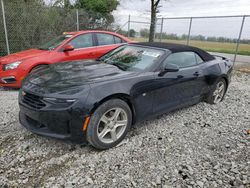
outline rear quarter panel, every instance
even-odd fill
[[[216,59],[215,60],[204,63],[204,73],[206,81],[208,85],[209,86],[213,86],[216,82],[222,78],[226,79],[227,83],[229,83],[231,78],[232,68],[233,70],[233,64],[230,60]]]

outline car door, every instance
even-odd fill
[[[156,82],[159,86],[155,93],[154,102],[154,113],[160,113],[180,107],[190,103],[192,104],[199,100],[200,96],[201,96],[201,92],[204,86],[204,79],[203,72],[200,67],[201,65],[197,64],[196,55],[194,52],[180,52],[174,53],[169,55],[162,64],[163,68],[167,64],[174,64],[179,66],[179,72],[168,72],[162,76],[156,75]]]
[[[62,52],[64,51],[57,52],[60,53],[61,53],[61,60],[59,61],[79,60],[80,59],[95,59],[96,57],[95,43],[94,42],[92,33],[88,33],[84,34],[77,36],[67,43],[66,45],[69,44],[73,46],[74,48],[74,50],[70,51]]]
[[[123,40],[117,36],[111,34],[101,33],[96,33],[94,34],[97,45],[96,50],[96,58],[98,58],[105,54],[111,50],[112,50],[121,45],[122,42],[123,44]]]

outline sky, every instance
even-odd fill
[[[204,16],[214,16],[237,15],[250,15],[250,0],[180,0],[161,0],[160,5],[160,11],[158,17],[187,17]],[[241,27],[242,18],[226,18],[220,19],[193,19],[191,34],[201,34],[207,36],[223,36],[233,38],[237,38],[239,33],[240,25]],[[116,23],[121,26],[124,25],[123,29],[126,30],[128,26],[124,24],[128,21],[128,15],[131,15],[131,21],[141,21],[150,22],[150,0],[120,0],[120,4],[117,8],[113,13]],[[189,20],[181,20],[165,20],[163,26],[163,31],[168,33],[185,34],[188,32]],[[250,39],[250,17],[245,18],[245,23],[242,35],[242,38]],[[147,24],[140,24],[132,23],[131,28],[138,31],[143,28],[147,28],[150,26]],[[156,29],[159,31],[161,26],[159,24]],[[160,20],[158,23],[160,24]]]

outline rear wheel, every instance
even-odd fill
[[[87,139],[90,144],[94,147],[98,149],[107,149],[115,146],[123,140],[131,126],[132,120],[132,114],[130,108],[127,103],[122,100],[118,99],[114,99],[107,101],[98,107],[93,114],[90,120],[87,131]]]
[[[209,93],[207,98],[206,101],[211,104],[216,104],[220,102],[224,99],[224,96],[226,92],[227,85],[225,79],[220,79],[214,86],[210,93]]]

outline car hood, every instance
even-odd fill
[[[24,86],[27,81],[30,84],[35,85],[41,88],[43,88],[51,92],[61,91],[62,90],[68,89],[72,87],[82,86],[88,84],[109,81],[119,79],[137,74],[135,72],[123,71],[116,67],[116,66],[103,63],[93,60],[86,60],[84,61],[79,61],[60,63],[55,64],[51,65],[47,68],[40,70],[29,75],[26,80]]]
[[[27,50],[15,53],[5,56],[1,58],[0,59],[0,63],[6,64],[7,63],[11,63],[16,61],[20,61],[30,58],[36,57],[41,55],[45,55],[45,54],[50,52],[46,50],[33,49],[29,49],[31,50]]]

